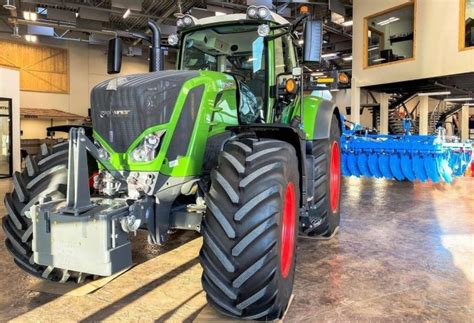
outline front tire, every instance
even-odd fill
[[[5,195],[4,203],[8,213],[2,220],[2,226],[6,236],[5,244],[7,249],[11,254],[16,265],[29,274],[39,278],[62,283],[73,279],[80,284],[91,275],[57,268],[44,266],[34,263],[32,246],[33,234],[33,227],[29,212],[32,206],[39,203],[45,198],[52,201],[65,198],[67,185],[67,175],[69,144],[68,140],[48,148],[44,143],[41,147],[41,154],[35,157],[27,156],[25,169],[21,172],[15,172],[13,176],[14,191]],[[92,172],[98,168],[96,162],[88,155],[89,172]]]
[[[295,150],[290,144],[277,140],[244,138],[228,141],[219,157],[217,168],[211,173],[211,188],[206,197],[207,211],[202,227],[203,239],[203,246],[200,253],[200,260],[203,268],[202,285],[207,294],[208,302],[220,312],[226,315],[241,318],[263,320],[273,320],[281,318],[287,307],[292,292],[295,269],[295,261],[296,239],[298,231],[298,216],[300,189],[299,184],[298,162]]]
[[[67,175],[68,149],[68,142],[64,142],[54,146],[50,149],[43,145],[41,148],[41,155],[36,157],[27,156],[26,163],[26,168],[21,172],[15,172],[13,176],[13,182],[14,188],[13,192],[6,194],[4,201],[8,214],[3,218],[2,225],[6,236],[5,245],[12,256],[16,265],[28,273],[36,277],[56,281],[60,281],[67,280],[69,274],[63,271],[54,269],[50,271],[47,267],[36,264],[33,261],[32,240],[33,236],[32,227],[32,222],[29,215],[29,212],[32,205],[39,203],[42,198],[50,198],[53,200],[62,198],[66,195]]]

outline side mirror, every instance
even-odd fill
[[[110,74],[115,74],[120,73],[121,69],[122,57],[122,43],[121,39],[117,37],[110,40],[109,41],[108,45],[107,68],[107,73]]]
[[[321,62],[322,42],[322,32],[323,30],[322,21],[313,21],[309,20],[305,22],[304,29],[304,41],[303,62]]]

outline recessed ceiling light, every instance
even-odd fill
[[[352,61],[353,58],[352,55],[349,56],[341,58],[345,61]]]

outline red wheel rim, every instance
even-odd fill
[[[340,160],[340,150],[337,141],[332,142],[331,151],[329,176],[330,206],[333,213],[337,212],[339,202],[340,190],[341,172],[340,167],[341,169]]]
[[[284,199],[282,220],[281,243],[281,249],[280,268],[282,277],[286,278],[288,275],[292,266],[293,254],[295,239],[296,204],[295,200],[296,201],[294,184],[291,181],[287,186]]]

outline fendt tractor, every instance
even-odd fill
[[[329,102],[303,92],[303,63],[319,61],[321,46],[321,23],[303,14],[292,23],[263,6],[250,6],[245,14],[235,14],[197,19],[190,15],[182,15],[177,19],[178,33],[169,37],[169,43],[178,47],[177,69],[161,71],[160,29],[150,20],[150,72],[114,78],[96,85],[91,94],[92,137],[82,128],[71,128],[68,141],[51,147],[43,146],[39,157],[27,157],[25,171],[13,174],[14,191],[4,197],[8,214],[3,220],[7,247],[18,266],[32,275],[56,282],[76,281],[80,283],[96,277],[111,275],[132,266],[131,235],[138,230],[147,230],[149,243],[163,245],[174,230],[196,230],[204,237],[199,259],[203,268],[202,284],[210,304],[225,315],[247,319],[270,320],[281,318],[289,303],[295,274],[297,236],[333,236],[340,222],[340,148],[341,122],[338,109]],[[120,41],[116,38],[109,43],[109,72],[120,71]]]

